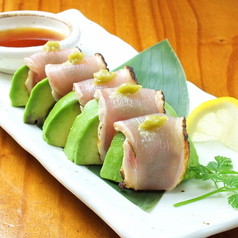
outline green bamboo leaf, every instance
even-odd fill
[[[120,189],[117,183],[104,179],[103,179],[105,182],[122,195],[134,204],[142,209],[147,212],[149,212],[159,201],[162,197],[164,193],[164,191],[135,191],[131,189]],[[87,166],[88,169],[96,175],[100,177],[100,175],[101,165],[90,165],[92,166]]]
[[[167,40],[165,40],[142,52],[133,58],[117,68],[114,71],[121,69],[126,65],[132,67],[140,84],[144,87],[154,89],[156,90],[161,89],[165,95],[166,105],[166,110],[171,114],[187,117],[189,103],[188,92],[185,74],[179,60]],[[118,183],[103,179],[107,183],[113,188],[117,190],[118,192],[140,208],[148,212],[157,204],[163,195],[165,191],[136,191],[129,189],[122,190],[118,187]],[[188,168],[193,167],[193,165],[197,165],[198,160],[195,148],[192,151],[192,159]],[[100,177],[101,166],[88,166],[88,169]],[[195,175],[193,171],[188,171],[185,179],[191,178]]]
[[[184,71],[180,62],[178,58],[169,43],[167,39],[145,50],[140,53],[119,67],[114,70],[122,69],[126,64],[132,67],[140,84],[144,87],[154,89],[156,90],[161,89],[164,93],[166,102],[173,107],[179,116],[188,116],[189,99],[186,78]]]

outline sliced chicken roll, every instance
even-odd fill
[[[77,47],[70,49],[62,49],[47,51],[42,51],[34,54],[24,59],[25,63],[25,65],[29,67],[28,77],[26,80],[26,88],[28,89],[29,93],[35,85],[40,81],[45,78],[46,78],[45,66],[48,64],[60,64],[66,61],[67,61],[68,57],[69,54],[80,51]]]
[[[94,74],[94,78],[88,79],[80,82],[74,83],[73,88],[75,92],[76,96],[79,101],[79,103],[83,106],[90,100],[94,98],[94,94],[97,89],[110,88],[117,87],[124,83],[137,83],[137,80],[135,76],[134,72],[132,68],[128,66],[123,67],[125,68],[119,70],[115,72],[110,72],[107,70],[101,70],[98,72]]]
[[[164,96],[161,90],[154,90],[145,88],[141,88],[141,85],[131,84],[124,84],[116,88],[109,88],[98,90],[96,90],[94,97],[98,99],[99,105],[99,117],[98,140],[98,145],[100,157],[102,161],[104,161],[105,155],[110,145],[114,135],[114,130],[113,126],[114,122],[153,113],[164,113]]]
[[[93,78],[93,74],[97,72],[101,69],[107,69],[107,65],[102,55],[97,53],[93,56],[89,56],[85,57],[80,61],[74,61],[74,59],[62,64],[50,64],[46,65],[45,70],[51,86],[52,90],[53,97],[58,100],[62,97],[68,93],[73,90],[73,83],[78,82],[88,79]]]
[[[124,154],[121,172],[123,180],[120,184],[120,187],[131,188],[135,190],[171,190],[177,186],[181,181],[186,171],[189,155],[189,143],[187,139],[186,122],[184,117],[179,118],[163,114],[154,114],[121,121],[114,123],[114,127],[116,131],[120,131],[124,134],[126,138],[123,145]]]

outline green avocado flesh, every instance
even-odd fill
[[[59,147],[63,147],[65,146],[70,129],[75,119],[81,112],[80,105],[77,98],[76,98],[74,90],[63,97],[58,101],[56,103],[50,112],[45,121],[43,125],[43,138],[48,144],[53,145]]]
[[[123,145],[125,138],[124,134],[120,132],[117,132],[113,139],[109,149],[106,155],[102,168],[100,172],[100,176],[105,179],[111,180],[117,182],[121,182],[122,180],[122,178],[120,174],[120,170],[122,165],[123,155],[124,157]]]
[[[37,124],[38,126],[42,126],[44,122],[50,111],[56,102],[52,95],[50,85],[47,77],[41,81],[35,85],[31,92],[29,99],[25,107],[23,118],[24,123],[31,124]]]
[[[11,101],[11,105],[14,107],[16,107],[25,106],[28,100],[29,96],[29,94],[25,86],[25,82],[27,78],[29,69],[28,67],[24,65],[16,71],[12,78],[12,81],[9,96]]]
[[[97,144],[98,140],[98,127],[99,123],[98,110],[98,103],[96,99],[93,99],[86,104],[81,114],[77,116],[70,130],[67,141],[65,146],[64,151],[68,159],[76,164],[80,165],[84,165],[103,164],[100,160],[99,155]]]

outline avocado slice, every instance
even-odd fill
[[[123,145],[125,138],[124,134],[120,132],[117,132],[113,139],[105,158],[103,165],[100,172],[100,176],[105,179],[111,180],[117,182],[121,182],[122,180],[122,176],[121,178],[120,170],[122,165],[123,155],[124,157]]]
[[[43,138],[48,144],[60,147],[64,147],[71,127],[75,119],[81,112],[80,105],[78,100],[75,95],[75,91],[73,91],[67,94],[58,101],[56,103],[53,108],[50,112],[45,121],[43,125]]]
[[[97,99],[93,99],[86,104],[82,113],[77,116],[72,126],[65,146],[64,151],[69,160],[73,162],[78,165],[84,165],[103,164],[100,160],[97,144],[98,140],[98,127],[99,123],[98,108],[98,103]]]
[[[165,106],[166,114],[169,115],[176,117],[178,117],[178,116],[175,110],[166,102],[165,101]]]
[[[37,124],[38,126],[42,126],[44,122],[50,111],[56,102],[52,95],[51,90],[51,89],[48,78],[46,78],[36,84],[32,90],[29,98],[27,104],[26,104],[24,113],[23,118],[24,123],[31,124]]]
[[[25,82],[28,76],[28,74],[29,68],[25,65],[21,67],[13,74],[11,85],[9,96],[11,101],[11,106],[16,107],[18,107],[25,106],[28,100],[29,96],[29,94],[25,86]]]

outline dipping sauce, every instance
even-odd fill
[[[9,47],[22,47],[39,46],[44,45],[46,42],[51,41],[60,41],[66,38],[66,36],[57,32],[48,29],[36,28],[15,28],[17,29],[12,29],[1,31],[0,32],[0,46]]]

